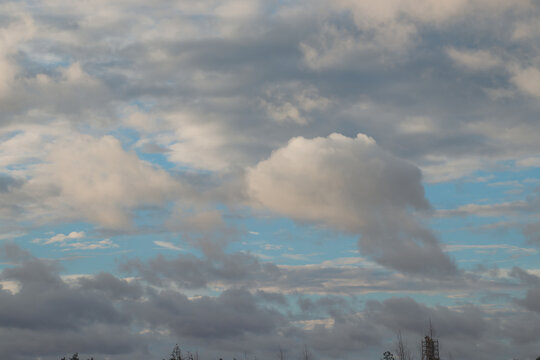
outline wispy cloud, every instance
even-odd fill
[[[153,243],[159,247],[162,248],[170,250],[179,251],[184,251],[184,249],[178,246],[177,246],[170,242],[162,241],[154,241]]]

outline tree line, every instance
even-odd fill
[[[382,356],[381,360],[413,360],[413,358],[410,350],[403,341],[401,332],[398,332],[396,344],[393,350],[395,354],[389,351],[385,351]],[[198,352],[192,353],[187,350],[184,354],[178,344],[176,344],[173,349],[170,356],[166,359],[161,360],[199,360],[199,356]],[[311,360],[313,356],[305,344],[300,356],[300,360]],[[59,360],[81,360],[77,352],[68,358],[64,357]],[[278,360],[285,360],[285,351],[280,348],[278,354]],[[91,357],[85,360],[95,360]],[[535,359],[540,360],[540,356]],[[247,359],[246,353],[244,356]],[[235,357],[233,360],[237,360]],[[224,360],[220,358],[219,360]]]

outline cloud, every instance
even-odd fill
[[[517,160],[516,163],[517,166],[527,168],[532,167],[530,168],[535,168],[540,167],[540,157],[528,157],[526,158]]]
[[[104,240],[95,241],[77,242],[67,243],[60,246],[64,247],[63,251],[74,250],[93,250],[113,248],[117,248],[120,246],[108,239],[102,239]]]
[[[326,24],[315,34],[310,38],[300,43],[300,49],[304,57],[304,61],[307,66],[314,70],[343,69],[368,68],[376,65],[377,61],[386,62],[388,58],[393,59],[399,59],[402,54],[412,46],[413,37],[416,33],[415,27],[410,24],[394,22],[387,24],[377,24],[374,29],[368,26],[365,32],[358,35],[353,31],[342,29],[332,24]],[[358,57],[364,58],[366,62],[357,62]]]
[[[7,175],[1,174],[0,175],[0,193],[2,192],[6,193],[10,191],[10,190],[14,188],[18,188],[24,184],[25,180],[20,178],[15,178]]]
[[[17,64],[12,61],[11,56],[15,54],[19,50],[18,46],[20,42],[23,42],[32,38],[36,30],[36,28],[32,17],[17,9],[11,9],[15,18],[7,27],[0,28],[0,99],[8,95],[11,90],[17,74],[19,70]]]
[[[0,349],[5,356],[11,359],[30,359],[38,356],[45,357],[49,356],[56,357],[67,352],[73,352],[100,354],[115,354],[139,352],[144,353],[144,347],[140,346],[142,337],[124,330],[132,321],[128,314],[116,308],[111,299],[137,299],[141,294],[136,285],[131,285],[108,274],[101,274],[91,279],[80,280],[79,286],[73,287],[64,282],[58,274],[58,268],[52,264],[30,257],[26,257],[18,266],[3,270],[0,274],[1,280],[14,281],[19,285],[19,291],[12,293],[0,290],[1,318],[0,335],[7,341],[2,341]]]
[[[202,258],[187,254],[183,254],[171,259],[159,256],[146,262],[138,260],[128,260],[120,266],[122,270],[129,273],[134,273],[152,283],[158,285],[175,284],[178,288],[191,289],[202,289],[214,286],[232,286],[241,284],[245,286],[265,279],[276,280],[280,275],[279,269],[273,263],[261,263],[256,256],[240,252],[227,254],[218,251]]]
[[[319,95],[317,88],[310,86],[306,86],[299,83],[289,82],[290,83],[279,84],[269,87],[265,92],[265,98],[261,100],[261,104],[271,119],[278,122],[293,122],[302,125],[306,125],[310,120],[308,114],[313,111],[323,110],[327,108],[329,104],[329,100]]]
[[[28,180],[12,192],[5,194],[5,207],[11,203],[16,204],[15,209],[22,209],[23,215],[34,219],[44,214],[53,219],[85,219],[106,228],[127,228],[130,224],[131,214],[137,207],[145,205],[158,205],[165,202],[181,190],[180,183],[163,170],[139,159],[134,152],[124,150],[119,140],[111,136],[95,137],[65,130],[56,130],[61,136],[54,131],[50,134],[29,130],[13,137],[3,145],[7,151],[5,166],[19,165]],[[50,243],[62,241],[69,237],[60,236],[50,239]],[[40,163],[33,166],[29,165],[36,160]],[[46,142],[55,139],[50,143]]]
[[[524,93],[530,96],[538,98],[540,97],[540,70],[535,67],[530,67],[522,68],[518,67],[518,68],[513,69],[512,73],[511,82],[520,90]]]
[[[170,242],[160,241],[154,241],[154,244],[161,248],[178,251],[185,251],[182,248],[177,246]]]
[[[539,18],[536,16],[532,16],[532,17],[518,21],[516,23],[513,30],[512,37],[514,40],[521,41],[530,41],[533,39],[537,39],[540,35],[540,31]]]
[[[492,204],[469,204],[463,205],[455,209],[443,210],[438,210],[437,213],[440,216],[467,216],[472,215],[476,216],[493,217],[507,215],[528,209],[530,209],[530,205],[525,201],[515,201],[517,202],[512,202]]]
[[[107,136],[96,138],[81,135],[66,142],[59,143],[52,147],[47,157],[48,162],[37,167],[34,179],[29,183],[43,186],[49,184],[58,188],[60,194],[58,198],[53,200],[65,209],[73,208],[77,214],[106,227],[121,227],[129,225],[129,216],[126,211],[144,204],[158,204],[163,202],[180,186],[166,172],[140,160],[134,153],[124,151],[117,139]]]
[[[478,70],[483,71],[492,69],[502,65],[502,61],[497,57],[492,54],[488,51],[484,50],[466,50],[450,47],[446,49],[446,54],[459,66],[472,70]]]
[[[426,212],[431,208],[425,197],[419,169],[413,165],[389,154],[379,147],[372,138],[359,133],[355,139],[334,133],[326,138],[307,139],[300,137],[291,139],[287,145],[273,152],[268,159],[260,162],[246,173],[247,191],[254,203],[300,222],[320,223],[342,231],[362,234],[359,243],[361,250],[387,266],[410,272],[452,273],[456,270],[451,261],[443,254],[434,235],[427,229],[422,227],[409,213],[410,209]]]
[[[57,359],[67,350],[115,360],[161,358],[177,340],[207,352],[203,358],[238,358],[245,349],[249,357],[272,358],[281,345],[289,358],[298,358],[301,345],[306,343],[317,358],[378,358],[398,325],[411,332],[415,344],[423,333],[426,317],[439,314],[442,348],[457,358],[526,358],[537,351],[538,317],[536,285],[519,283],[503,269],[456,270],[443,252],[459,248],[439,246],[435,235],[424,224],[430,211],[421,181],[458,183],[488,172],[535,166],[540,149],[538,119],[538,4],[533,1],[478,0],[286,1],[157,1],[77,2],[58,0],[41,2],[0,2],[0,187],[0,239],[22,234],[16,241],[23,243],[31,236],[55,241],[52,248],[40,247],[40,254],[55,256],[62,250],[90,250],[117,246],[117,232],[145,237],[150,248],[155,240],[178,238],[201,249],[203,254],[127,260],[137,278],[128,282],[108,273],[67,281],[51,260],[29,260],[29,253],[11,248],[5,251],[0,293],[0,331],[2,355],[12,360]],[[273,235],[263,224],[243,219],[254,203],[278,216],[354,234],[364,256],[288,267],[224,245],[245,235],[229,226],[240,223],[261,232],[260,243],[241,245],[256,249]],[[540,237],[535,196],[524,184],[525,205],[513,194],[498,203],[460,204],[437,215],[509,216],[499,225],[519,227],[535,245]],[[523,245],[503,242],[476,250],[502,249],[524,253]],[[76,228],[85,221],[86,237],[70,239],[65,230]],[[294,300],[304,291],[312,301],[301,309]],[[363,294],[392,300],[371,302],[366,309]],[[69,274],[84,263],[63,261]],[[453,277],[425,277],[430,272],[458,274]],[[354,304],[327,300],[334,294]],[[255,313],[250,320],[235,305]],[[216,317],[219,327],[212,330],[210,317]],[[372,145],[358,132],[378,140]],[[417,300],[394,296],[409,293]],[[185,246],[164,240],[161,245]],[[462,244],[470,251],[476,244]]]
[[[430,318],[445,349],[466,359],[477,352],[479,343],[484,351],[481,360],[490,358],[489,348],[495,348],[499,354],[519,355],[524,358],[537,345],[535,336],[515,334],[515,329],[519,326],[528,331],[537,329],[539,315],[533,301],[536,293],[530,292],[524,300],[516,302],[517,308],[492,310],[488,307],[466,304],[428,306],[407,297],[391,296],[384,300],[368,300],[361,306],[354,297],[340,297],[327,286],[339,285],[339,279],[373,284],[373,290],[390,282],[397,286],[412,287],[402,283],[415,279],[385,272],[369,274],[379,279],[379,283],[367,279],[367,270],[353,267],[282,267],[283,276],[276,278],[265,277],[269,269],[256,271],[251,257],[229,254],[230,266],[234,264],[239,268],[246,265],[245,272],[262,284],[316,285],[313,281],[318,275],[321,288],[327,288],[331,296],[304,296],[294,292],[260,290],[256,282],[221,282],[222,288],[217,294],[190,296],[145,274],[129,281],[108,273],[71,277],[69,281],[59,275],[59,268],[53,262],[37,259],[13,244],[5,244],[0,253],[9,253],[10,258],[18,262],[0,272],[0,283],[13,282],[20,291],[12,292],[0,287],[0,333],[6,341],[0,343],[1,352],[10,359],[29,360],[38,356],[54,358],[69,351],[121,360],[155,357],[156,348],[146,348],[158,338],[173,343],[181,337],[183,349],[198,349],[203,358],[216,355],[232,357],[245,352],[266,358],[272,356],[280,346],[291,356],[295,356],[301,343],[306,344],[317,357],[336,357],[347,359],[370,356],[373,352],[377,353],[398,329],[415,341],[424,335]],[[181,256],[177,259],[157,258],[148,262],[137,260],[140,265],[180,283],[190,277],[189,266],[197,270],[210,264],[194,261],[181,266],[188,258]],[[521,286],[534,287],[539,282],[536,276],[517,268],[512,271],[512,277],[520,280]],[[427,290],[449,285],[419,277],[417,284]],[[500,346],[493,339],[503,339],[512,344],[520,344],[519,351]],[[234,274],[225,267],[213,272],[214,279],[224,279],[224,273]],[[479,282],[471,282],[465,286],[476,289]],[[493,279],[485,279],[486,283],[494,285]],[[478,340],[473,345],[469,341],[470,337]],[[23,346],[29,338],[32,343]]]
[[[51,238],[44,241],[43,244],[46,245],[56,243],[62,243],[69,239],[80,239],[85,237],[85,233],[83,231],[79,232],[72,232],[67,235],[61,234],[57,234],[52,237]]]

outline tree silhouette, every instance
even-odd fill
[[[401,331],[397,331],[397,342],[395,351],[396,351],[398,359],[401,360],[412,360],[412,357],[411,352],[403,341]]]
[[[79,357],[78,353],[74,353],[68,360],[80,360]],[[90,359],[86,359],[89,360],[94,360],[92,356]],[[66,360],[66,358],[64,357],[60,360]]]
[[[176,344],[170,356],[170,360],[183,360],[182,356],[181,355],[181,351],[180,347]]]
[[[311,354],[307,347],[307,345],[304,345],[304,350],[303,348],[301,359],[304,360],[310,360],[311,358]]]

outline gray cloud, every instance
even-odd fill
[[[429,318],[434,323],[446,354],[450,352],[458,358],[469,358],[482,349],[481,360],[495,356],[490,349],[504,355],[532,359],[534,354],[535,337],[514,330],[519,326],[531,331],[537,330],[538,314],[533,302],[518,302],[524,310],[507,309],[492,313],[489,307],[468,304],[428,306],[410,298],[392,297],[382,301],[336,296],[308,297],[288,294],[278,287],[271,292],[257,290],[256,281],[222,282],[222,292],[215,296],[203,295],[189,296],[147,276],[143,279],[127,281],[108,273],[67,279],[60,276],[56,263],[37,259],[12,244],[3,248],[17,264],[1,271],[1,281],[16,281],[20,287],[18,291],[0,289],[0,333],[6,341],[0,342],[1,352],[12,359],[25,360],[39,356],[48,360],[69,352],[106,356],[111,359],[143,359],[157,355],[147,347],[159,337],[172,343],[180,341],[184,349],[199,350],[202,356],[240,356],[244,352],[263,358],[273,357],[281,346],[290,357],[298,356],[304,343],[319,358],[339,357],[345,359],[375,356],[387,347],[386,341],[398,330],[402,330],[411,342],[416,342],[426,331]],[[513,275],[528,284],[536,282],[538,278],[514,268]],[[505,349],[491,339],[502,339],[521,346]],[[173,277],[179,285],[182,271],[161,275]],[[282,267],[281,271],[286,279],[293,270]],[[275,282],[255,273],[263,284]],[[180,260],[166,264],[181,269]],[[297,306],[286,300],[297,298]],[[239,256],[229,257],[238,261]]]
[[[361,134],[354,138],[349,138],[339,134],[332,134],[326,138],[307,139],[300,137],[291,139],[288,145],[273,152],[270,158],[259,163],[248,171],[246,180],[249,196],[257,203],[281,215],[287,216],[301,222],[322,223],[332,228],[361,235],[359,245],[362,252],[368,254],[382,264],[402,271],[432,275],[446,275],[456,273],[455,265],[442,251],[434,234],[410,215],[410,208],[426,214],[431,208],[424,196],[420,170],[413,165],[386,152],[377,145],[373,139]]]
[[[0,350],[9,359],[57,359],[59,352],[77,351],[119,359],[148,359],[146,346],[183,334],[209,355],[248,353],[270,358],[281,344],[293,359],[304,342],[321,358],[379,358],[382,343],[396,327],[392,316],[417,339],[430,315],[444,339],[443,346],[457,358],[537,358],[538,286],[524,273],[505,279],[502,271],[458,271],[439,246],[436,237],[414,213],[430,212],[420,182],[442,182],[465,178],[479,170],[534,168],[540,150],[538,120],[539,34],[539,7],[536,1],[410,1],[300,1],[280,2],[246,1],[164,1],[80,2],[43,0],[35,2],[0,2],[0,224],[4,238],[36,227],[82,220],[113,233],[181,233],[191,244],[223,230],[225,239],[206,241],[203,256],[128,261],[124,268],[141,277],[128,282],[106,273],[68,283],[53,263],[37,259],[8,243],[4,249],[5,260],[0,295]],[[376,140],[376,151],[358,154],[348,165],[331,155],[324,163],[334,177],[326,182],[319,168],[308,177],[311,184],[284,171],[264,175],[276,185],[275,173],[295,182],[290,193],[310,193],[288,209],[269,203],[280,196],[255,196],[264,206],[301,222],[318,223],[360,235],[360,250],[387,268],[365,261],[353,267],[324,264],[294,267],[264,262],[248,254],[225,254],[222,247],[237,234],[223,220],[248,202],[244,179],[246,168],[256,169],[298,139],[324,139],[333,132],[352,139],[360,132]],[[290,297],[305,291],[313,296],[375,293],[449,294],[460,297],[449,306],[429,306],[404,298],[370,302],[358,317],[318,300],[304,301],[305,313],[296,313]],[[447,211],[445,216],[529,215],[517,225],[531,241],[538,244],[537,201],[533,198],[488,206],[474,205]],[[478,295],[505,296],[516,288],[527,292],[505,311],[461,303],[471,294]],[[142,207],[170,219],[140,228],[128,226]],[[240,318],[233,343],[219,335],[236,324],[221,308]],[[342,193],[328,184],[340,177],[351,193]],[[217,318],[219,327],[209,330],[207,314]],[[370,161],[382,163],[382,182]],[[255,316],[250,320],[234,304],[248,308]],[[309,155],[291,170],[314,160]],[[160,165],[150,165],[141,159],[157,159]],[[213,211],[215,203],[232,209]],[[201,298],[190,296],[197,290],[207,295]],[[388,270],[407,271],[407,278]],[[275,313],[276,306],[293,315]],[[462,338],[456,329],[476,339]]]
[[[101,274],[91,279],[80,280],[79,286],[71,286],[60,277],[58,265],[34,258],[13,244],[7,244],[4,248],[4,253],[20,264],[3,270],[0,274],[0,280],[18,283],[18,289],[14,293],[10,290],[0,289],[0,332],[3,340],[0,344],[0,351],[9,359],[29,359],[38,356],[47,357],[57,357],[70,351],[75,352],[99,354],[117,354],[138,352],[145,353],[145,348],[140,345],[141,337],[126,330],[132,321],[131,315],[117,308],[114,300],[123,299],[136,299],[141,296],[140,289],[135,285],[131,285],[109,274]]]

